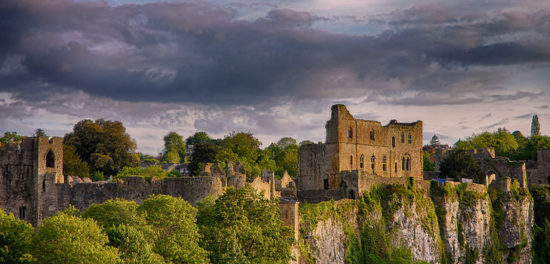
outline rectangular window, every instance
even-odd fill
[[[26,220],[26,207],[20,207],[19,210],[19,218],[24,220],[25,218]]]

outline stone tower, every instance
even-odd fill
[[[27,137],[23,138],[20,144],[9,144],[0,148],[0,208],[9,213],[13,213],[15,216],[28,221],[35,226],[41,222],[48,208],[44,208],[44,203],[55,198],[52,191],[55,187],[55,183],[64,183],[63,168],[63,138],[56,137],[50,138],[41,136],[39,137]]]

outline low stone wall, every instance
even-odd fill
[[[298,191],[297,195],[300,202],[317,203],[324,201],[327,201],[332,199],[337,200],[341,199],[346,198],[346,196],[345,191],[340,189],[341,190],[304,190]]]
[[[71,205],[80,210],[84,209],[95,203],[102,203],[110,199],[120,198],[133,201],[140,203],[153,194],[164,194],[176,197],[181,197],[193,205],[210,195],[217,196],[223,193],[223,187],[219,177],[202,176],[200,177],[188,177],[170,178],[154,181],[148,181],[139,177],[128,177],[122,182],[104,182],[78,183],[73,185],[65,184],[56,184],[57,190],[57,206],[61,211]]]

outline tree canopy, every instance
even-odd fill
[[[66,145],[74,146],[79,157],[91,167],[91,170],[98,170],[108,175],[116,174],[123,166],[133,166],[138,164],[139,158],[135,152],[136,144],[132,138],[127,134],[125,128],[121,122],[99,119],[95,121],[89,120],[83,120],[74,125],[73,132],[65,135],[64,141]]]
[[[171,132],[163,138],[164,140],[164,147],[162,161],[168,163],[176,163],[185,162],[185,149],[186,145],[183,139],[183,137],[175,132]]]
[[[31,247],[34,236],[34,230],[32,226],[25,221],[15,218],[13,214],[7,214],[0,208],[0,263],[32,263],[33,258],[30,252]]]
[[[196,216],[197,210],[183,199],[165,195],[152,195],[138,207],[138,212],[144,214],[147,223],[152,226],[155,231],[155,235],[154,252],[163,257],[166,261],[170,261],[176,263],[208,263],[207,252],[199,246],[199,235],[196,223]]]
[[[266,200],[256,192],[249,184],[246,187],[238,189],[230,188],[215,200],[207,200],[199,205],[198,224],[203,238],[201,242],[204,248],[209,251],[211,263],[287,263],[291,258],[290,248],[294,241],[293,231],[281,221],[277,200]]]
[[[90,169],[87,163],[83,161],[80,157],[76,152],[76,147],[72,145],[68,145],[64,144],[63,149],[63,173],[66,175],[84,177],[90,177]]]
[[[6,132],[5,131],[4,136],[0,137],[0,142],[3,145],[10,143],[21,143],[22,138],[23,137],[17,134],[19,133],[15,132]]]
[[[440,165],[440,169],[441,175],[447,178],[468,178],[472,179],[476,182],[480,182],[483,175],[483,173],[480,168],[479,164],[473,155],[473,154],[468,151],[462,150],[458,150],[453,152],[444,159],[443,160]]]
[[[67,263],[119,263],[120,259],[117,249],[108,245],[108,238],[102,231],[101,227],[92,219],[84,219],[77,216],[60,212],[54,216],[46,219],[37,229],[37,234],[33,242],[32,251],[35,258],[40,260],[40,263],[50,264]]]
[[[524,137],[521,132],[517,131],[511,133],[502,127],[495,132],[484,132],[480,134],[470,136],[464,140],[460,140],[454,144],[457,150],[466,150],[490,147],[494,148],[497,156],[501,156],[516,160],[536,160],[537,156],[537,149],[550,148],[550,137],[546,136],[532,136],[528,138]]]

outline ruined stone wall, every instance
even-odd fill
[[[524,162],[516,161],[511,161],[506,158],[500,157],[494,158],[483,156],[478,158],[480,165],[481,169],[486,175],[490,175],[494,173],[496,175],[495,180],[505,179],[503,178],[509,177],[518,181],[521,187],[527,187],[527,178],[526,167]]]
[[[550,149],[538,149],[537,152],[537,159],[536,164],[534,169],[528,170],[529,185],[533,186],[550,184]]]
[[[381,122],[355,119],[348,111],[344,105],[334,105],[331,109],[331,118],[326,124],[326,143],[301,146],[299,150],[299,173],[297,181],[298,190],[319,190],[326,189],[335,190],[340,189],[343,180],[341,171],[357,171],[381,177],[413,177],[417,179],[422,179],[423,166],[422,145],[422,121],[411,123],[399,123],[393,120],[387,126],[382,126]]]
[[[35,216],[37,211],[33,202],[36,195],[34,178],[37,171],[33,169],[35,144],[32,138],[23,138],[21,144],[10,144],[0,147],[0,207],[8,213],[12,213],[17,217],[30,221],[35,221]]]
[[[325,144],[309,144],[300,146],[298,153],[298,166],[299,170],[297,180],[297,188],[301,190],[311,190],[324,189],[323,182],[328,179],[326,169],[327,161],[325,157]]]
[[[281,199],[279,205],[281,212],[281,218],[285,224],[289,226],[293,229],[295,240],[297,242],[298,242],[299,232],[299,202],[295,201],[289,201]]]
[[[9,144],[0,148],[0,208],[30,222],[35,225],[40,222],[43,217],[43,199],[49,199],[46,185],[48,180],[53,180],[53,182],[64,182],[63,171],[63,139],[58,137],[23,137],[21,144]]]
[[[64,184],[57,184],[58,209],[62,210],[71,205],[80,210],[87,208],[92,204],[102,203],[110,199],[120,198],[141,203],[152,194],[164,194],[185,199],[188,202],[193,205],[211,195],[215,197],[223,193],[224,189],[220,178],[208,176],[202,176],[198,177],[190,177],[168,178],[156,181],[149,182],[139,177],[126,177],[123,182],[104,182],[80,183],[72,185]]]

